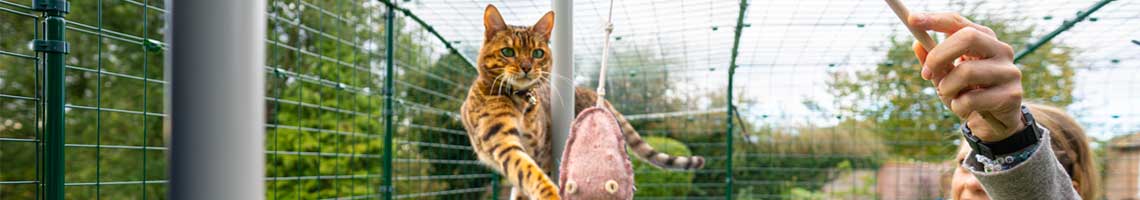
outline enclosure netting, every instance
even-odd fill
[[[666,172],[636,160],[638,199],[916,199],[945,197],[959,122],[937,100],[929,82],[921,80],[908,33],[881,0],[843,1],[634,1],[615,1],[607,99],[659,150],[676,155],[703,155],[709,161],[703,170]],[[458,116],[459,108],[476,73],[473,64],[483,41],[482,11],[489,2],[498,6],[508,24],[530,25],[551,8],[550,1],[453,1],[433,0],[365,1],[268,0],[265,67],[266,79],[266,197],[273,199],[473,199],[505,194],[508,184],[476,160]],[[163,199],[166,194],[163,81],[165,6],[158,0],[104,0],[70,1],[66,39],[72,46],[66,60],[66,124],[45,124],[43,54],[32,50],[31,41],[44,38],[43,14],[32,10],[31,0],[0,0],[0,199],[43,198],[44,129],[48,126],[66,126],[66,197],[72,199]],[[1028,101],[1063,107],[1087,129],[1104,179],[1101,189],[1108,199],[1136,198],[1140,187],[1140,106],[1135,105],[1140,96],[1140,4],[1134,1],[1112,1],[1046,44],[1035,42],[1099,2],[1062,0],[1026,1],[905,1],[913,12],[959,12],[991,28],[1018,51],[1037,44],[1041,48],[1019,60]],[[574,1],[575,75],[551,79],[570,79],[579,87],[595,87],[608,0]],[[389,152],[383,144],[386,133],[393,137]],[[392,127],[385,127],[386,114],[392,115]],[[387,113],[384,101],[394,102]]]

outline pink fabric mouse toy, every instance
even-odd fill
[[[563,153],[560,169],[560,193],[563,199],[604,200],[602,199],[623,200],[632,199],[635,190],[633,169],[627,154],[624,139],[619,125],[611,112],[599,107],[593,107],[580,112],[574,123]]]

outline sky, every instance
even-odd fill
[[[909,34],[882,0],[800,0],[796,1],[750,1],[744,16],[735,85],[738,93],[757,102],[753,106],[741,108],[742,115],[749,119],[780,126],[816,125],[824,126],[836,123],[836,119],[809,110],[803,101],[836,102],[827,88],[826,81],[833,70],[857,70],[871,68],[883,58],[883,48],[892,35],[905,39]],[[670,80],[687,82],[685,90],[694,91],[725,88],[740,2],[725,0],[614,0],[613,51],[631,51],[638,54],[676,61],[674,65],[657,66],[608,72],[614,81],[637,81],[617,74],[656,73],[670,72]],[[1140,1],[1114,1],[1092,15],[1098,20],[1081,22],[1052,41],[1079,48],[1075,65],[1078,69],[1074,94],[1078,101],[1067,109],[1084,124],[1090,135],[1102,140],[1140,130],[1140,87],[1140,45],[1131,41],[1140,39]],[[469,58],[474,58],[482,41],[482,13],[487,3],[498,6],[508,24],[531,25],[545,12],[551,10],[550,1],[497,0],[493,1],[411,0],[399,2],[421,17]],[[970,10],[981,17],[1025,19],[1019,26],[1035,28],[1033,42],[1097,2],[1090,0],[988,0],[980,4],[974,0],[943,0],[915,1],[902,1],[914,12],[961,12]],[[610,1],[598,0],[574,1],[573,28],[576,77],[578,85],[592,87],[583,76],[597,70],[603,38],[602,26],[605,22]],[[836,103],[821,103],[822,110],[833,110]],[[651,115],[655,113],[626,113],[630,115]],[[616,57],[608,62],[623,62],[622,58]]]

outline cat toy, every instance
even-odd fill
[[[929,53],[937,44],[926,31],[911,26],[908,21],[909,13],[908,9],[898,0],[885,0],[888,5],[902,22],[921,45]],[[1008,126],[995,118],[994,115],[989,112],[983,111],[979,111],[979,113],[991,126],[995,131],[1002,133],[1007,132]]]
[[[608,51],[610,47],[610,42],[609,38],[613,30],[612,21],[613,0],[610,4],[609,18],[606,23],[605,32],[605,40],[602,52],[601,65],[596,105],[580,112],[572,125],[570,134],[566,142],[559,171],[560,193],[564,199],[604,199],[625,200],[632,199],[635,190],[633,169],[627,154],[623,134],[615,115],[610,110],[606,109],[604,97]]]

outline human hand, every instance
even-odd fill
[[[1012,63],[1013,51],[1011,46],[998,40],[995,33],[990,28],[976,24],[955,13],[913,13],[908,18],[908,24],[915,28],[945,33],[949,35],[943,43],[936,46],[928,52],[917,42],[913,47],[916,55],[923,64],[922,77],[926,80],[930,80],[934,85],[942,102],[969,125],[973,134],[984,142],[1000,141],[1025,128],[1020,110],[1023,91],[1020,80],[1021,76],[1020,70]],[[982,113],[992,114],[993,122],[983,118]],[[1004,132],[994,131],[1003,129],[994,127],[1005,127]]]

